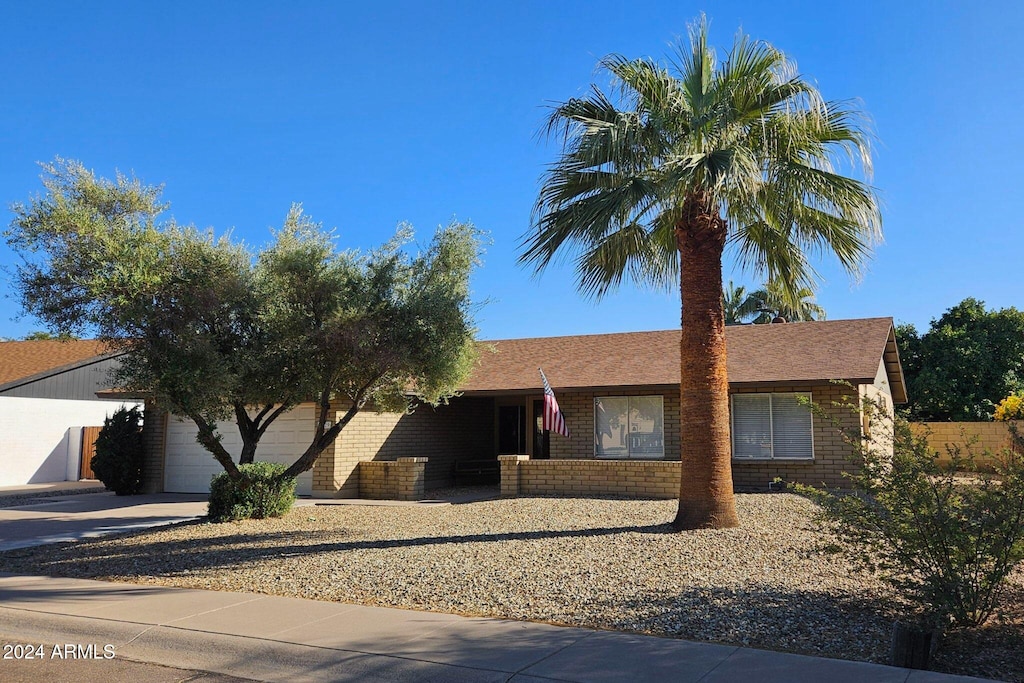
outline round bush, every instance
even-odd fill
[[[287,468],[281,464],[265,462],[254,462],[238,466],[242,476],[238,479],[233,479],[225,472],[217,475],[212,479],[208,513],[209,519],[214,522],[222,522],[253,518],[258,519],[281,516],[290,510],[296,498],[295,493],[296,482],[294,478],[278,478]]]
[[[118,495],[133,495],[142,492],[144,449],[141,428],[143,415],[136,406],[130,409],[122,407],[106,419],[95,443],[95,454],[91,461],[91,467],[96,476],[108,489],[113,491]]]

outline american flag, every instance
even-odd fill
[[[553,391],[542,369],[538,368],[543,381],[544,391],[544,398],[542,424],[542,429],[553,431],[566,437],[570,436],[569,430],[565,422],[564,417],[559,407]]]

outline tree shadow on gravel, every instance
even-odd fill
[[[649,590],[622,600],[610,599],[603,603],[603,613],[616,615],[613,621],[593,625],[620,630],[631,630],[671,637],[811,655],[888,664],[892,623],[906,614],[900,605],[870,593],[857,594],[791,589],[776,586],[752,585],[732,588],[698,587],[672,594]],[[982,628],[955,631],[945,635],[930,666],[935,671],[1024,683],[1024,586],[1015,583],[1008,588],[1002,616]]]
[[[1024,582],[1024,568],[1017,568],[1016,579],[1007,584],[999,612],[995,618],[982,627],[950,633],[943,640],[933,662],[933,669],[940,671],[985,677],[1018,683],[1024,683]]]
[[[753,584],[735,587],[699,586],[672,594],[652,590],[634,593],[627,599],[607,599],[601,612],[616,615],[614,621],[603,626],[616,629],[639,631],[678,638],[837,658],[885,663],[888,652],[891,625],[897,610],[892,603],[866,591],[861,594],[848,594]]]
[[[565,538],[593,538],[627,533],[658,534],[676,534],[668,523],[656,525],[432,536],[406,538],[323,542],[324,531],[258,531],[220,536],[199,536],[192,539],[147,541],[148,533],[132,534],[130,542],[123,544],[116,542],[123,537],[109,536],[93,542],[66,543],[0,552],[0,572],[41,573],[82,578],[109,576],[167,576],[195,570],[229,567],[267,560],[317,554],[475,543],[488,543]],[[166,569],[168,557],[174,557],[174,569]],[[190,522],[179,526],[198,526],[204,522]],[[331,531],[331,535],[344,535],[345,531]]]

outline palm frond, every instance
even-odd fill
[[[881,218],[876,191],[863,179],[871,173],[871,131],[855,101],[827,102],[809,81],[797,75],[795,65],[770,44],[739,34],[721,64],[707,41],[708,21],[703,15],[690,27],[689,44],[677,46],[667,63],[610,55],[599,62],[614,84],[608,94],[597,89],[552,108],[543,133],[562,141],[562,155],[545,173],[532,218],[533,228],[523,239],[520,261],[540,273],[556,258],[569,257],[575,265],[582,292],[599,298],[628,279],[644,286],[671,286],[667,279],[678,275],[675,234],[687,218],[682,209],[693,197],[723,220],[741,265],[782,286],[795,303],[801,291],[813,294],[817,276],[811,260],[830,253],[856,278],[881,237]]]
[[[634,223],[611,232],[595,243],[577,258],[577,271],[579,275],[579,287],[585,294],[599,298],[618,287],[624,278],[659,289],[667,286],[672,281],[668,276],[678,273],[678,253],[673,244],[668,247],[644,226]]]

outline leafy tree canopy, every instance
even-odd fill
[[[51,341],[49,340],[64,341],[76,340],[80,338],[69,333],[59,334],[54,334],[48,331],[42,330],[37,330],[24,335],[23,340],[28,341]]]
[[[995,404],[1010,394],[1024,389],[1024,312],[1012,307],[999,310],[986,310],[984,302],[968,297],[932,321],[928,331],[920,336],[913,325],[899,325],[896,331],[909,390],[910,414],[913,419],[937,421],[966,421],[991,419]]]
[[[238,476],[237,465],[221,444],[217,422],[234,420],[244,443],[239,463],[252,462],[259,440],[274,419],[303,401],[315,401],[319,407],[315,436],[305,453],[283,475],[291,478],[308,469],[360,409],[407,410],[411,394],[432,405],[447,399],[469,371],[475,357],[469,275],[478,262],[482,235],[472,225],[455,222],[438,231],[428,248],[414,256],[407,252],[413,230],[404,225],[387,245],[368,253],[335,250],[333,237],[294,206],[271,244],[260,251],[161,217],[160,189],[120,175],[114,180],[98,179],[78,162],[60,160],[44,165],[45,194],[12,206],[15,217],[6,235],[9,244],[25,258],[15,277],[24,309],[46,322],[56,334],[93,333],[126,354],[114,381],[123,388],[145,392],[170,411],[192,418],[199,430],[199,440],[231,476]],[[339,401],[348,409],[342,418],[332,423],[331,401]]]

